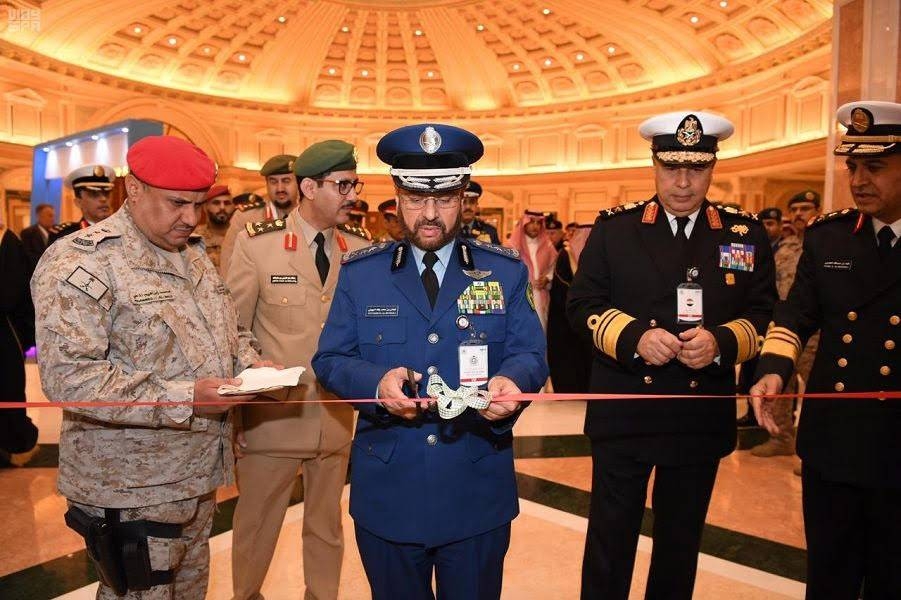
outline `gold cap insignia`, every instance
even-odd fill
[[[104,177],[106,176],[105,169],[101,166],[98,165],[93,168],[93,175],[96,177]]]
[[[852,110],[850,118],[850,127],[857,133],[864,133],[872,126],[872,115],[868,110],[858,107]]]
[[[295,160],[289,160],[288,165],[288,170],[292,172],[293,172]]]
[[[442,143],[442,139],[439,133],[432,127],[428,126],[422,133],[419,138],[419,146],[428,154],[433,154],[439,150]]]
[[[701,140],[703,133],[702,127],[698,119],[693,115],[688,115],[681,122],[676,132],[676,139],[682,146],[691,147],[697,145]]]

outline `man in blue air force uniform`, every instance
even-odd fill
[[[380,398],[379,402],[355,404],[360,416],[353,444],[350,508],[362,561],[376,600],[432,599],[433,569],[436,573],[439,598],[472,600],[500,597],[504,556],[509,544],[511,520],[519,513],[512,454],[512,427],[523,405],[503,396],[537,391],[547,378],[544,337],[532,305],[527,272],[515,251],[475,240],[456,239],[461,227],[461,202],[473,163],[481,157],[484,147],[475,135],[453,126],[423,124],[401,128],[386,135],[377,146],[378,158],[391,165],[405,241],[380,244],[345,255],[333,304],[312,363],[319,381],[342,398]],[[427,398],[426,381],[436,374],[454,391],[464,381],[490,391],[494,399],[484,410],[469,409],[451,420],[442,419],[429,401],[413,401],[410,397]]]

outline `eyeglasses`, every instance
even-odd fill
[[[336,184],[338,193],[343,196],[349,194],[352,188],[358,195],[362,190],[365,182],[358,180],[332,180],[323,178],[315,180],[320,183],[327,182]]]
[[[420,210],[426,207],[429,200],[433,201],[437,209],[447,209],[457,207],[460,203],[460,197],[456,195],[428,196],[423,195],[399,195],[398,198],[406,209],[411,210]]]

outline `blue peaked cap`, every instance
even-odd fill
[[[442,124],[426,123],[402,127],[386,134],[379,142],[376,149],[379,159],[391,166],[390,172],[397,187],[413,192],[439,192],[456,190],[467,186],[471,172],[470,165],[482,158],[484,146],[477,136],[461,128]]]

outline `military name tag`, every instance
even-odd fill
[[[831,260],[826,260],[823,265],[823,269],[827,270],[850,271],[852,268],[852,260],[848,259],[833,259]]]
[[[399,316],[399,309],[398,305],[371,305],[366,307],[365,317],[370,318],[394,318]]]
[[[150,290],[152,291],[136,292],[132,294],[132,302],[135,304],[143,304],[155,302],[174,300],[174,293],[170,290]]]
[[[475,343],[465,342],[459,346],[459,381],[461,385],[470,386],[480,386],[488,383],[488,345],[481,343]]]
[[[79,289],[94,299],[99,300],[108,290],[107,286],[95,276],[79,266],[67,277],[66,281],[75,287]]]
[[[723,245],[719,246],[719,256],[720,254],[719,267],[727,269],[752,272],[754,269],[754,263],[755,247],[752,245],[733,243],[727,246]]]
[[[502,287],[499,281],[473,281],[458,298],[457,303],[460,314],[505,314],[505,305]]]
[[[285,284],[298,284],[298,275],[280,274],[270,274],[270,284],[274,285]]]

